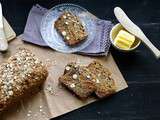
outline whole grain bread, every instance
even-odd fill
[[[59,78],[59,81],[64,85],[70,90],[74,92],[76,95],[82,99],[84,99],[88,97],[95,91],[96,87],[93,81],[90,80],[92,79],[86,76],[90,76],[91,73],[90,72],[86,67],[77,66],[75,63],[71,63],[69,64],[65,67],[65,70],[64,75]]]
[[[58,32],[63,36],[64,40],[68,45],[72,46],[77,44],[83,41],[87,38],[87,33],[79,18],[71,13],[72,12],[67,12],[67,11],[65,12],[56,20],[54,25]]]
[[[33,94],[38,91],[37,90],[43,83],[47,77],[48,75],[47,69],[46,68],[42,63],[42,62],[37,59],[34,54],[32,54],[29,50],[22,48],[14,55],[9,58],[6,63],[1,64],[0,67],[0,111],[2,111],[9,107],[11,105],[18,102],[19,101],[25,96],[28,94]]]
[[[95,92],[98,97],[101,98],[109,96],[114,93],[116,92],[116,88],[115,83],[111,75],[111,72],[105,67],[97,61],[93,61],[93,62],[89,64],[87,68],[88,68],[95,77],[96,78],[95,80],[96,86],[96,90]]]
[[[111,95],[111,94],[115,93],[116,89],[114,81],[109,70],[101,65],[98,61],[94,61],[87,66],[82,66],[78,65],[75,63],[71,63],[67,64],[65,68],[64,73],[59,79],[60,83],[61,83],[76,94],[79,97],[84,99],[90,96],[91,96],[92,93],[94,93],[100,98],[106,97]]]

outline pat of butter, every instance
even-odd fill
[[[116,37],[114,41],[114,44],[118,47],[124,49],[130,49],[133,44],[135,40],[135,36],[124,30],[120,30]]]

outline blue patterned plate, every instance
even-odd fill
[[[59,5],[58,5],[49,10],[44,16],[41,23],[41,27],[40,30],[42,37],[46,43],[47,45],[56,50],[61,52],[68,53],[72,53],[77,52],[85,48],[86,47],[93,41],[96,34],[96,26],[94,20],[89,14],[87,10],[79,6],[72,4],[61,4]],[[88,34],[88,36],[85,41],[79,44],[74,47],[71,47],[66,44],[63,40],[62,36],[58,33],[54,27],[54,24],[55,22],[58,18],[64,11],[69,11],[79,17],[86,30]]]

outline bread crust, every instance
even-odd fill
[[[38,91],[34,89],[37,89],[42,85],[46,78],[47,78],[48,74],[46,67],[42,64],[42,62],[37,59],[34,54],[31,53],[31,51],[26,49],[22,48],[14,55],[9,58],[6,63],[1,64],[0,67],[0,111],[2,111],[4,110],[13,104],[16,103],[22,99],[20,98],[22,98],[28,94],[33,94]]]

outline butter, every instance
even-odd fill
[[[135,36],[124,30],[120,30],[116,37],[114,41],[114,44],[118,47],[124,49],[130,49],[133,44],[135,40]]]

